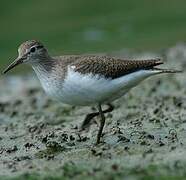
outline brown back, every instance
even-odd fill
[[[77,56],[75,59],[75,61],[70,63],[70,65],[75,66],[74,70],[83,74],[87,74],[89,73],[102,75],[107,78],[113,78],[111,79],[117,78],[135,71],[145,69],[149,69],[153,68],[153,67],[163,63],[160,59],[140,60],[125,60],[111,57],[103,56]]]

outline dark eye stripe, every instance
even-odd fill
[[[42,47],[44,46],[40,45],[35,48],[39,49],[44,48]]]

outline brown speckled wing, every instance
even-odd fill
[[[107,78],[111,78],[114,79],[133,72],[144,69],[149,69],[153,68],[153,67],[163,63],[160,59],[139,60],[123,60],[121,59],[104,56],[81,56],[74,62],[70,65],[74,66],[74,70],[83,74],[87,74],[89,73],[102,75]]]

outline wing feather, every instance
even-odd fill
[[[114,79],[133,72],[140,70],[148,69],[152,69],[153,67],[164,63],[160,59],[156,59],[138,60],[125,60],[111,57],[105,56],[81,56],[75,61],[70,65],[72,65],[74,70],[77,72],[84,74],[90,73],[94,74],[98,74],[107,77],[105,78],[110,78]]]

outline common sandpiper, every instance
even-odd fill
[[[21,44],[18,50],[18,57],[2,72],[5,73],[19,64],[30,64],[37,75],[46,93],[53,98],[63,103],[78,106],[89,106],[96,105],[98,108],[98,112],[88,114],[82,124],[82,128],[86,127],[94,117],[100,115],[100,124],[97,136],[97,144],[100,143],[100,140],[105,122],[105,113],[110,112],[114,109],[111,102],[119,98],[128,92],[132,88],[139,84],[142,81],[150,76],[165,73],[176,73],[181,71],[168,69],[162,69],[155,67],[163,63],[160,59],[136,60],[129,60],[105,56],[91,55],[69,55],[53,57],[49,55],[48,51],[44,45],[40,42],[35,40],[30,40]],[[109,106],[107,110],[102,110],[102,104],[106,104]]]

